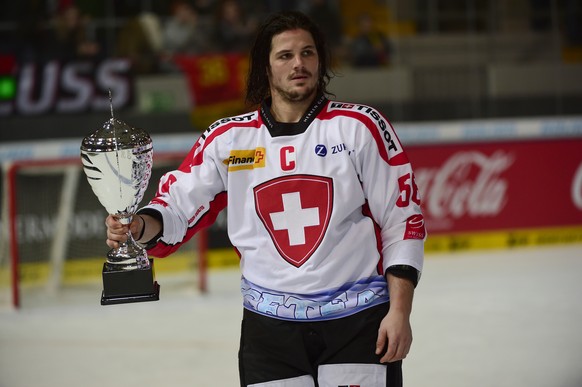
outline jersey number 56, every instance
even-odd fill
[[[400,191],[400,195],[396,203],[397,207],[407,207],[411,201],[420,206],[420,197],[418,192],[418,188],[415,182],[413,174],[407,173],[399,178],[398,181]]]

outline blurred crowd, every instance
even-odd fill
[[[389,66],[394,58],[390,37],[379,21],[383,16],[378,12],[379,6],[387,9],[387,1],[366,2],[376,7],[366,12],[364,6],[345,0],[272,0],[254,1],[232,0],[110,0],[97,2],[93,0],[0,0],[0,5],[5,17],[0,16],[0,24],[7,21],[11,12],[18,19],[12,35],[3,34],[0,38],[0,54],[7,50],[17,55],[21,61],[92,59],[121,56],[132,59],[136,73],[143,74],[177,71],[172,59],[177,54],[195,55],[218,53],[248,53],[256,28],[270,13],[282,10],[298,10],[310,15],[324,31],[336,64],[358,67]],[[565,32],[568,43],[582,47],[582,7],[579,0],[560,0],[557,4],[560,8],[561,31]],[[551,29],[552,16],[551,0],[528,0],[524,3],[531,14],[530,28],[536,32]],[[418,14],[414,29],[422,31],[428,28],[423,21],[432,20],[426,15],[432,0],[414,0]],[[453,28],[484,28],[479,23],[496,23],[486,17],[472,26],[465,26],[466,20],[457,20]],[[487,1],[473,1],[482,15],[490,15]],[[449,8],[463,11],[458,1],[442,1],[443,12]],[[359,11],[355,12],[344,10],[347,5]]]
[[[58,0],[45,2],[41,13],[38,9],[27,13],[13,36],[11,48],[22,61],[94,59],[116,56],[128,57],[133,60],[135,72],[142,74],[177,71],[171,58],[179,54],[248,53],[257,26],[270,13],[282,10],[298,10],[310,15],[323,29],[335,60],[355,66],[383,66],[389,64],[390,45],[387,37],[375,27],[370,14],[358,14],[360,30],[354,36],[348,37],[344,32],[343,23],[338,0],[277,0],[255,1],[227,0],[175,0],[159,2],[154,10],[144,10],[143,1],[135,0],[118,0],[114,1],[113,17],[94,17],[85,5],[91,3],[80,0]],[[0,50],[7,49],[6,39]]]

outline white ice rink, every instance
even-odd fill
[[[404,364],[405,387],[582,387],[582,244],[555,247],[538,247],[515,250],[428,255],[423,276],[416,293],[412,321],[414,333],[413,349]],[[0,310],[0,387],[161,387],[172,386],[221,387],[238,386],[237,355],[241,301],[236,270],[210,271],[208,295],[200,295],[193,286],[174,285],[174,279],[158,278],[162,286],[161,301],[101,307],[99,303],[100,286],[85,287],[36,301],[24,299],[21,311]]]

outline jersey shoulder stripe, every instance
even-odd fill
[[[248,128],[255,129],[260,128],[262,122],[257,111],[247,113],[231,117],[227,117],[216,121],[207,128],[201,135],[191,151],[191,162],[190,166],[195,165],[200,165],[203,161],[203,157],[204,149],[217,138],[230,130],[234,128]]]
[[[349,117],[359,121],[367,128],[378,146],[379,154],[385,161],[391,165],[403,165],[409,163],[408,159],[398,138],[394,129],[387,118],[382,115],[379,111],[367,105],[341,102],[335,101],[330,101],[327,107],[318,118],[325,119],[329,119],[340,116],[345,117]]]

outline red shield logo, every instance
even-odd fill
[[[293,265],[299,267],[305,263],[315,251],[323,239],[328,226],[333,204],[333,183],[331,178],[308,175],[295,175],[281,177],[264,183],[254,188],[255,207],[259,216],[270,235],[277,249],[283,258]]]

